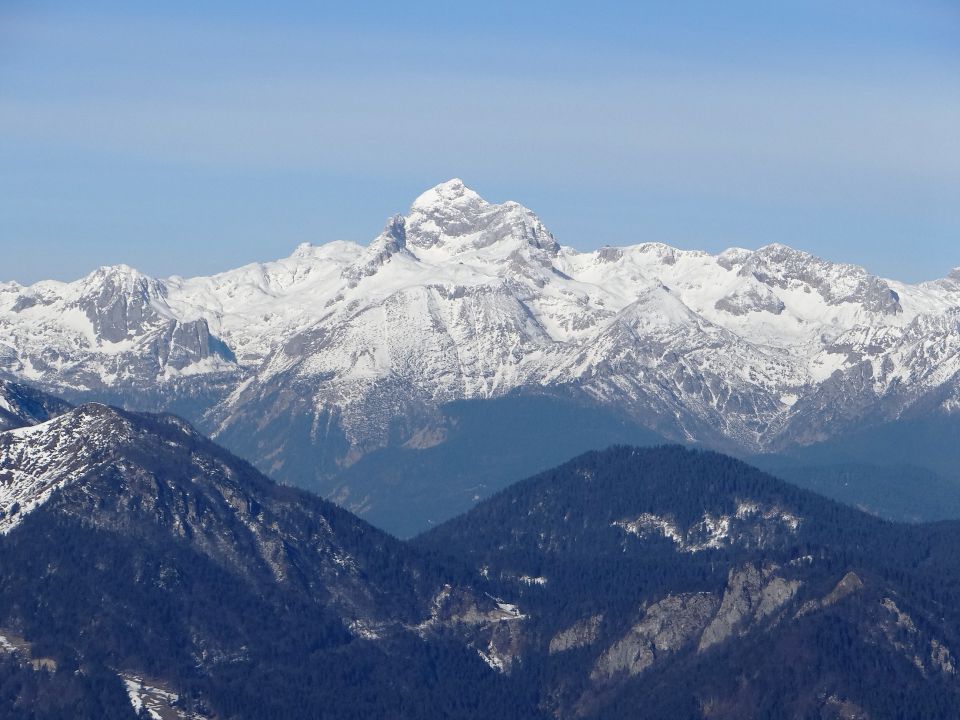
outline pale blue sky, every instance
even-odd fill
[[[781,242],[908,281],[939,277],[960,263],[960,4],[956,0],[692,2],[365,3],[350,10],[312,2],[57,2],[5,0],[0,9],[0,279],[75,278],[102,264],[125,262],[154,275],[207,273],[287,255],[300,241],[371,240],[390,214],[403,211],[421,190],[456,175],[494,202],[514,198],[535,210],[562,243],[581,248],[655,240],[708,251]]]

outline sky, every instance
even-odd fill
[[[909,281],[939,278],[960,263],[960,3],[955,0],[841,0],[593,2],[370,3],[195,1],[141,2],[4,0],[0,2],[0,280],[75,279],[104,264],[126,263],[155,276],[206,274],[289,255],[298,243],[347,239],[366,244],[423,190],[456,176],[491,201],[517,200],[535,211],[562,244],[582,249],[656,241],[710,252],[782,242],[832,260],[857,263],[883,276]]]

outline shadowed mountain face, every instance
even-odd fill
[[[527,616],[528,660],[522,667],[543,692],[543,706],[559,717],[937,717],[949,715],[960,696],[958,673],[960,566],[956,558],[960,525],[908,526],[887,523],[792,487],[728,457],[674,447],[647,449],[617,448],[584,456],[500,492],[465,515],[417,538],[414,546],[463,559],[486,577],[491,592],[513,595]]]
[[[856,429],[834,438],[776,455],[748,456],[747,460],[788,481],[888,519],[913,522],[960,518],[960,418],[952,415],[930,415],[912,413],[909,417]]]
[[[536,434],[519,433],[493,450],[468,451],[452,424],[460,403],[482,404],[539,394],[566,400],[672,441],[697,444],[741,455],[790,452],[893,422],[952,418],[960,404],[960,288],[954,276],[917,286],[879,278],[856,266],[832,263],[781,245],[711,254],[651,243],[582,253],[560,244],[532,211],[512,202],[489,203],[456,179],[425,191],[367,247],[345,242],[299,247],[287,258],[205,277],[154,279],[126,266],[104,267],[73,283],[0,284],[0,376],[33,383],[75,402],[94,400],[136,409],[175,411],[279,481],[324,491],[400,533],[418,530],[464,509],[463,497],[481,496],[501,485],[483,471],[465,474],[447,487],[447,458],[459,457],[468,468],[490,466],[501,455],[519,458],[497,469],[511,479],[561,459],[530,444]],[[406,511],[430,496],[415,525],[395,526],[382,520],[398,501]],[[396,483],[393,461],[424,469],[406,495]],[[572,454],[599,444],[567,427]],[[905,462],[956,479],[911,457]]]
[[[42,392],[29,386],[0,379],[0,431],[16,428],[43,422],[70,409],[70,404],[57,397]]]
[[[661,438],[620,413],[562,396],[517,395],[485,401],[463,401],[444,406],[437,437],[424,436],[421,448],[416,443],[374,451],[334,477],[329,484],[316,488],[323,494],[401,538],[407,538],[470,509],[479,500],[524,477],[556,465],[582,452],[614,443],[649,445],[663,443]]]

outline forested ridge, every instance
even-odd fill
[[[157,678],[178,696],[177,712],[220,718],[525,718],[840,717],[855,710],[865,717],[946,718],[959,701],[955,650],[960,647],[960,523],[905,525],[887,522],[789,485],[727,456],[671,446],[644,449],[622,446],[588,454],[509,487],[464,515],[404,544],[330,503],[269,481],[250,466],[166,417],[97,409],[77,411],[140,439],[120,441],[0,540],[0,631],[14,632],[31,646],[29,656],[54,660],[57,670],[34,669],[24,653],[0,654],[0,693],[13,718],[134,717],[119,676],[130,673]],[[705,608],[695,633],[673,614],[692,603]],[[644,639],[656,612],[661,635]],[[739,592],[745,606],[727,618]]]

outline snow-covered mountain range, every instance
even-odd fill
[[[288,259],[246,266],[209,277],[153,279],[127,266],[104,267],[74,282],[0,283],[0,375],[56,392],[70,400],[102,399],[135,408],[168,409],[184,414],[230,447],[254,452],[262,468],[282,476],[291,437],[322,449],[323,464],[341,468],[378,446],[425,447],[443,441],[438,409],[452,400],[494,398],[517,392],[560,392],[617,409],[668,438],[753,453],[823,440],[858,424],[960,409],[960,268],[941,280],[913,285],[877,277],[857,266],[832,263],[776,243],[755,251],[733,248],[716,255],[653,243],[583,252],[559,244],[533,212],[514,202],[491,205],[457,179],[423,192],[404,216],[393,217],[368,247],[346,242],[299,246]]]

